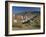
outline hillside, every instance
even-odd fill
[[[13,23],[12,23],[13,30],[27,30],[27,29],[39,29],[40,28],[40,12],[34,11],[34,12],[30,12],[29,10],[28,12],[20,12],[20,13],[15,14],[15,15],[19,16],[20,14],[21,16],[23,15],[24,16],[26,15],[28,17],[31,19],[27,20],[26,22],[23,23],[22,22],[20,22],[20,20],[18,20],[18,22],[17,23],[15,23],[12,21]],[[12,17],[13,18],[13,17]],[[31,18],[32,17],[32,18]],[[19,19],[19,18],[18,18]],[[14,20],[14,19],[13,20]]]

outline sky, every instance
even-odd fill
[[[16,6],[12,6],[12,9],[13,13],[17,13],[27,11],[31,11],[32,12],[36,11],[40,11],[40,8],[38,7],[24,7]]]

